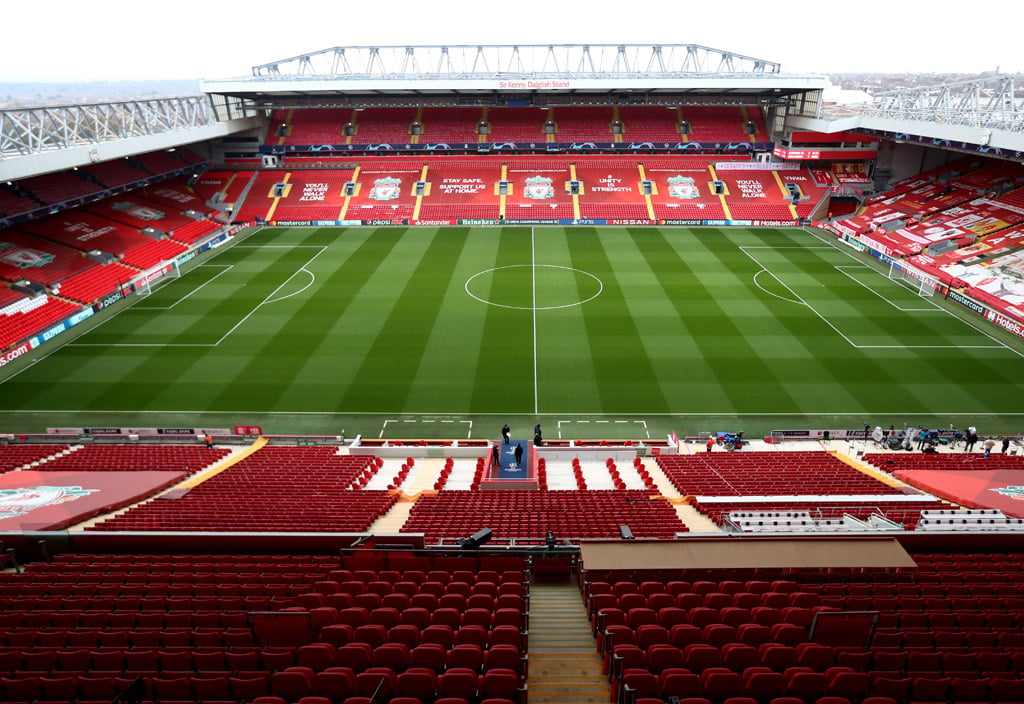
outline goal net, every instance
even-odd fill
[[[151,295],[153,291],[171,280],[175,279],[180,277],[180,269],[176,261],[165,264],[161,264],[145,272],[133,282],[135,287],[135,292],[137,296],[144,297]]]
[[[921,297],[933,297],[939,286],[938,280],[925,274],[919,270],[905,265],[900,266],[893,262],[890,267],[889,274],[889,278],[913,290]]]

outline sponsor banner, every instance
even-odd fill
[[[608,224],[609,221],[605,219],[574,219],[572,220],[564,220],[560,221],[560,224],[575,225],[601,225]]]
[[[525,225],[556,225],[561,223],[558,219],[516,219],[514,220],[506,220],[504,224]],[[614,224],[611,220],[608,224]],[[647,224],[645,220],[643,224]]]
[[[193,436],[206,434],[217,435],[231,435],[232,431],[227,428],[127,428],[123,427],[119,428],[47,427],[45,433],[59,435],[129,435],[152,436],[163,435],[186,436]]]
[[[489,225],[502,224],[502,221],[495,219],[461,219],[456,222],[461,225]]]
[[[650,225],[657,224],[658,221],[646,219],[609,219],[605,222],[610,225]]]
[[[987,317],[988,310],[986,306],[976,301],[953,290],[949,290],[947,297],[962,306],[971,310],[979,315]]]
[[[268,224],[271,226],[310,226],[312,223],[312,221],[306,220],[280,220],[276,221],[270,221]]]
[[[69,327],[65,321],[53,326],[35,337],[39,342],[41,344],[48,341],[63,332]]]
[[[722,226],[738,226],[749,227],[753,225],[753,221],[749,220],[706,220],[705,223],[709,226],[721,227]]]
[[[115,292],[106,296],[95,303],[93,307],[89,309],[92,312],[98,312],[104,308],[122,299],[124,294],[120,291],[115,291]]]
[[[410,224],[408,220],[398,219],[393,220],[381,219],[376,219],[374,220],[366,220],[360,221],[362,225],[371,226],[407,225]]]
[[[233,434],[238,435],[262,435],[263,431],[262,427],[258,425],[237,425],[233,427]]]
[[[69,326],[73,326],[81,322],[90,317],[94,314],[94,310],[90,307],[71,316],[68,320]]]
[[[30,352],[37,344],[33,344],[34,340],[31,342],[26,342],[11,350],[3,354],[0,354],[0,367],[2,367],[14,360]]]
[[[797,225],[797,220],[755,220],[751,222],[752,226],[759,227],[785,227]]]
[[[198,256],[200,249],[194,249],[181,256],[176,259],[176,263],[179,267],[184,264]]]
[[[986,317],[998,326],[1024,339],[1024,324],[1018,321],[1003,315],[991,309]]]
[[[132,282],[136,287],[158,280],[174,269],[172,264],[168,264],[156,270],[143,275]]]
[[[766,162],[727,161],[714,163],[716,171],[799,171],[802,167],[796,163]]]
[[[867,150],[832,150],[810,149],[788,149],[776,146],[772,151],[773,155],[781,158],[790,159],[816,160],[829,159],[874,159],[877,155],[877,150],[873,149]]]
[[[694,219],[666,219],[664,220],[659,220],[657,224],[664,225],[687,226],[703,226],[707,221]]]
[[[718,155],[724,152],[745,153],[772,151],[774,143],[752,143],[748,141],[727,142],[586,142],[546,143],[536,142],[525,142],[479,143],[475,142],[418,144],[404,143],[397,144],[387,143],[333,144],[307,145],[262,145],[259,150],[262,154],[308,154],[370,152],[399,152],[412,154],[439,151],[461,151],[473,153],[485,153],[495,151],[533,150],[542,147],[549,151],[579,151],[630,152],[643,151],[702,152],[714,150]],[[836,154],[835,158],[874,158],[876,151],[840,151],[836,152],[819,152],[823,154]]]
[[[418,225],[435,226],[440,226],[453,225],[458,223],[454,220],[425,220],[421,219],[414,222]]]

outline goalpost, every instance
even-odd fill
[[[913,290],[921,297],[933,297],[939,286],[939,281],[912,267],[905,265],[899,265],[895,262],[891,262],[888,278]]]
[[[136,295],[140,297],[145,297],[152,294],[154,283],[160,284],[181,277],[180,268],[176,260],[166,264],[158,265],[145,272],[133,282]]]

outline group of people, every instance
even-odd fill
[[[513,453],[516,467],[521,466],[524,449],[521,442],[517,442],[513,449]],[[509,424],[504,424],[501,430],[503,445],[511,445],[511,432]],[[534,429],[534,444],[538,446],[542,445],[543,441],[541,425],[538,423]],[[495,465],[500,465],[500,459],[501,449],[496,443],[492,448],[492,459]]]

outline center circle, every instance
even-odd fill
[[[466,280],[465,289],[469,296],[483,303],[498,307],[520,310],[551,310],[578,306],[593,300],[603,292],[603,283],[599,278],[587,272],[570,267],[546,264],[520,264],[497,267],[479,272]]]

